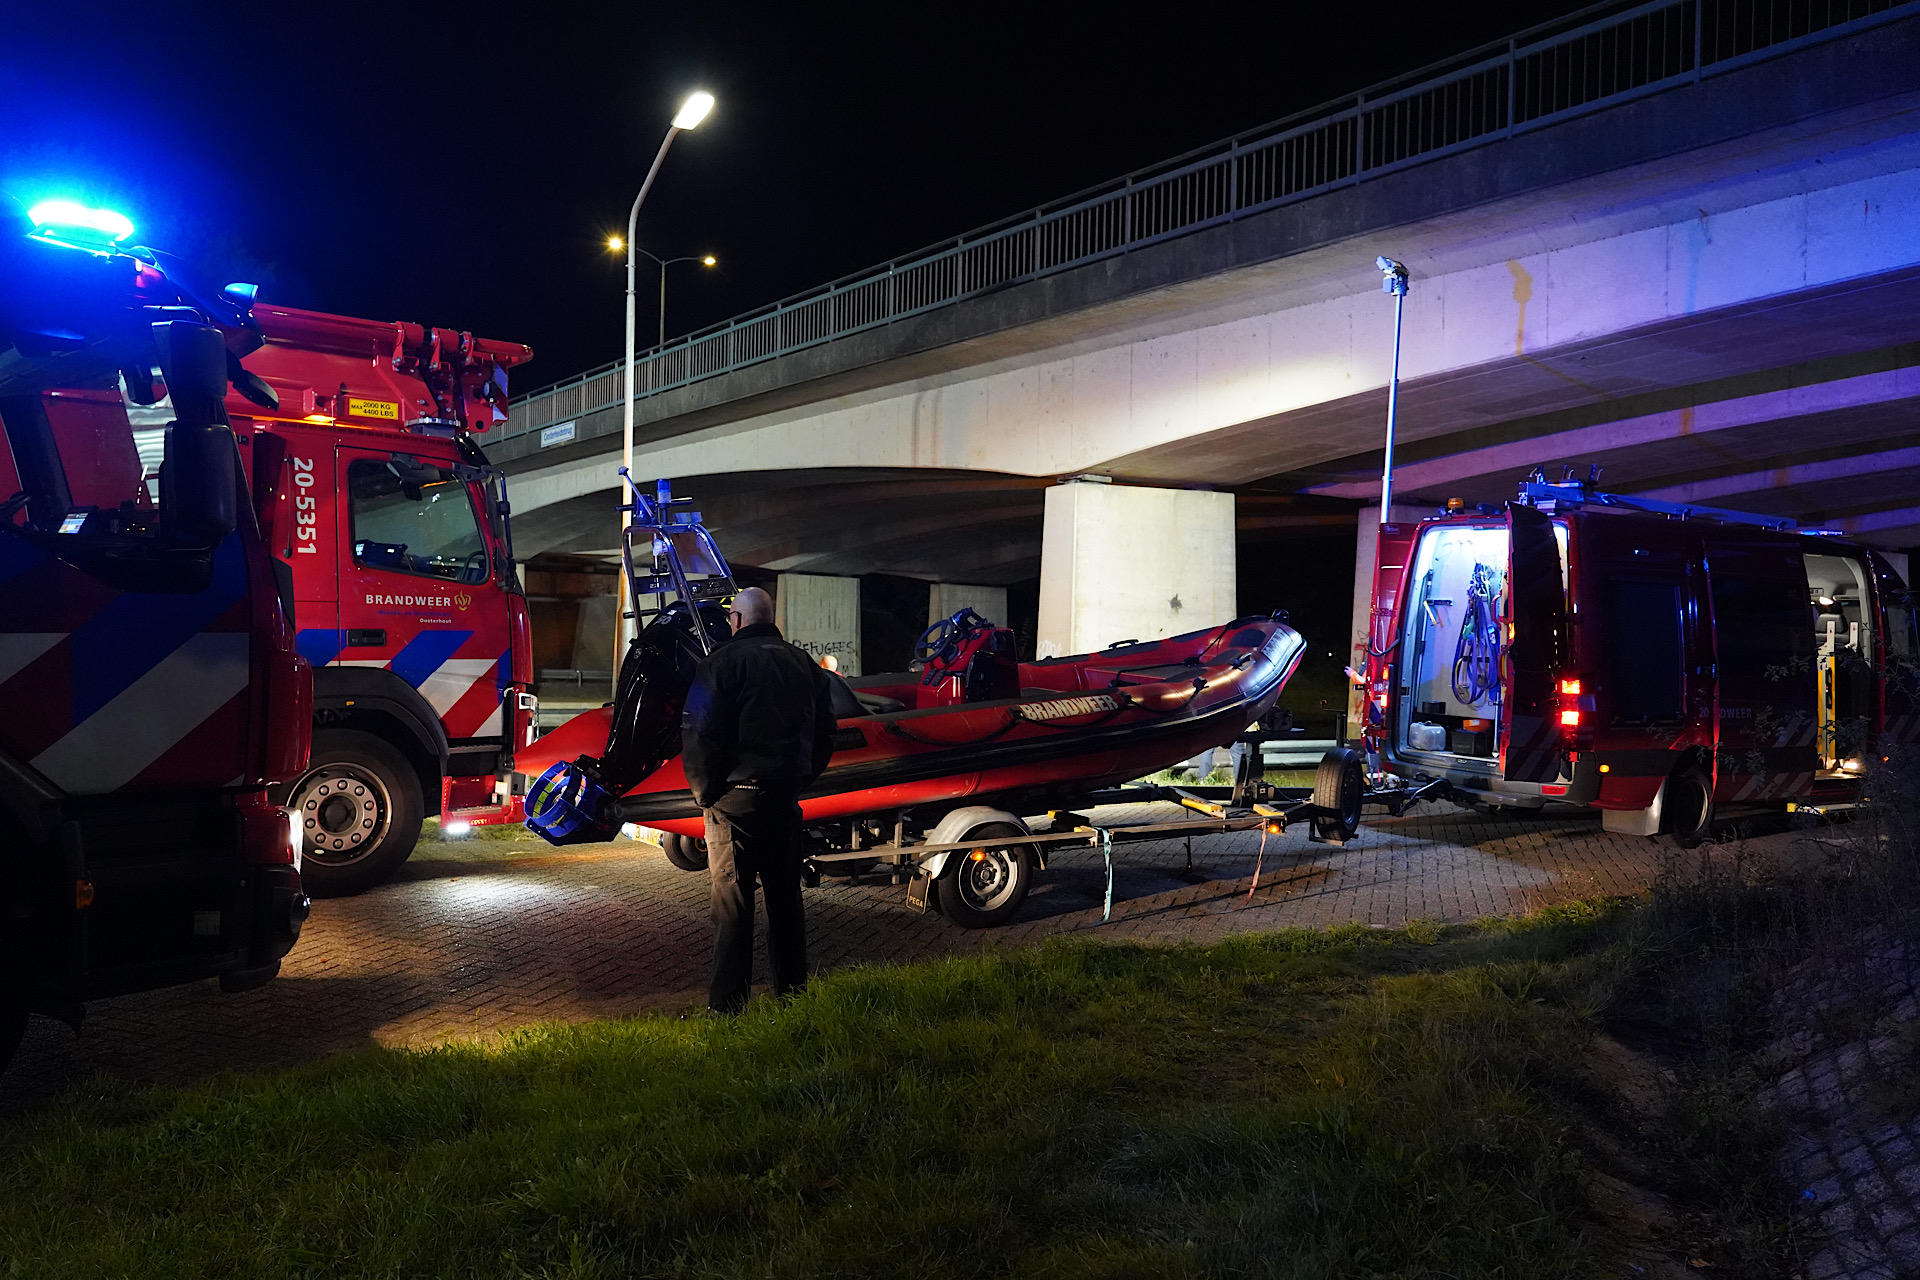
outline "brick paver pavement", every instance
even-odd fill
[[[227,996],[208,983],[97,1002],[79,1038],[60,1024],[36,1018],[17,1062],[0,1079],[0,1111],[14,1111],[94,1072],[161,1082],[182,1082],[220,1070],[280,1066],[368,1045],[416,1046],[549,1020],[576,1020],[687,1006],[703,995],[711,943],[706,876],[674,870],[652,846],[630,842],[553,850],[530,838],[425,844],[395,882],[355,898],[321,902],[278,979],[259,991]],[[819,971],[865,962],[910,961],[1070,933],[1140,942],[1207,941],[1238,932],[1358,922],[1381,925],[1523,913],[1557,901],[1641,890],[1655,875],[1664,843],[1604,834],[1591,814],[1483,816],[1432,805],[1400,819],[1372,818],[1358,840],[1343,849],[1311,845],[1297,829],[1262,842],[1258,832],[1196,838],[1188,871],[1186,842],[1174,839],[1118,847],[1113,920],[1100,921],[1106,876],[1097,850],[1056,854],[1015,923],[1000,930],[969,932],[909,909],[902,886],[833,880],[807,894],[811,958]]]

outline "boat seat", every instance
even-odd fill
[[[830,683],[830,703],[836,720],[856,718],[902,710],[906,705],[887,696],[856,691],[839,672],[829,671]]]
[[[906,704],[898,699],[882,695],[858,691],[853,691],[858,702],[865,708],[863,714],[875,715],[892,713],[906,709]]]

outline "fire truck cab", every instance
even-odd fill
[[[1508,507],[1382,527],[1369,655],[1367,743],[1383,771],[1406,779],[1443,778],[1459,796],[1489,805],[1531,808],[1558,801],[1597,807],[1610,830],[1704,839],[1717,809],[1757,803],[1839,808],[1859,801],[1867,751],[1920,733],[1913,678],[1920,642],[1909,591],[1882,555],[1843,538],[1799,531],[1790,520],[1696,507],[1684,508],[1535,478]]]
[[[528,614],[512,553],[504,479],[474,439],[506,416],[506,370],[532,357],[527,346],[476,339],[472,334],[256,304],[253,310],[265,342],[247,363],[279,399],[270,412],[235,395],[228,404],[237,431],[278,442],[286,517],[270,550],[291,572],[299,651],[314,668],[315,701],[311,764],[282,794],[304,830],[307,886],[317,897],[356,892],[387,879],[412,851],[426,816],[478,824],[519,821],[513,752],[530,741],[533,708]]]
[[[240,991],[271,980],[307,916],[293,827],[270,793],[305,769],[312,683],[293,643],[291,588],[265,550],[279,533],[275,443],[237,439],[222,409],[230,379],[259,393],[240,361],[258,345],[243,289],[204,293],[168,274],[150,250],[119,247],[113,216],[75,206],[35,207],[32,229],[0,198],[0,1064],[12,1054],[31,1011],[78,1023],[86,1000],[209,978]],[[152,419],[142,430],[130,407]]]

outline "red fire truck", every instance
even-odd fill
[[[272,979],[307,915],[293,827],[268,792],[305,769],[312,683],[294,647],[290,591],[266,549],[281,534],[279,441],[235,438],[222,407],[232,378],[256,391],[238,360],[257,345],[244,290],[204,294],[170,276],[148,250],[118,248],[122,218],[69,205],[35,207],[32,226],[0,199],[0,984],[0,1064],[11,1055],[33,1010],[78,1023],[86,1000],[217,976],[224,990],[244,990]],[[163,405],[150,432],[137,430],[128,408]],[[157,476],[142,464],[143,448],[158,458]],[[250,486],[243,455],[254,454]]]
[[[504,479],[473,438],[506,417],[506,370],[531,358],[530,348],[412,324],[369,321],[259,304],[252,311],[265,343],[246,364],[277,395],[278,407],[267,411],[236,393],[227,402],[237,433],[274,441],[288,513],[270,550],[291,569],[299,651],[314,668],[314,724],[311,765],[284,793],[304,830],[306,886],[317,896],[357,892],[387,878],[412,850],[426,815],[478,824],[520,820],[512,784],[514,751],[530,741],[533,708],[528,612],[512,557]]]
[[[1551,484],[1535,473],[1512,504],[1381,528],[1366,679],[1368,752],[1383,773],[1409,781],[1440,780],[1459,798],[1486,805],[1535,808],[1557,801],[1599,808],[1608,829],[1650,835],[1666,831],[1690,845],[1710,834],[1716,810],[1752,805],[1837,809],[1858,803],[1869,750],[1920,737],[1914,678],[1920,647],[1909,590],[1882,556],[1844,538],[1796,529],[1792,520],[1608,494],[1571,479]]]

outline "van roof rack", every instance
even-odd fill
[[[1706,519],[1726,523],[1756,526],[1780,532],[1797,531],[1797,521],[1787,517],[1749,513],[1701,505],[1669,503],[1649,498],[1603,492],[1593,487],[1591,480],[1583,481],[1568,476],[1557,482],[1548,482],[1538,467],[1519,486],[1518,502],[1526,505],[1549,508],[1558,504],[1599,506],[1635,510],[1682,519]]]

